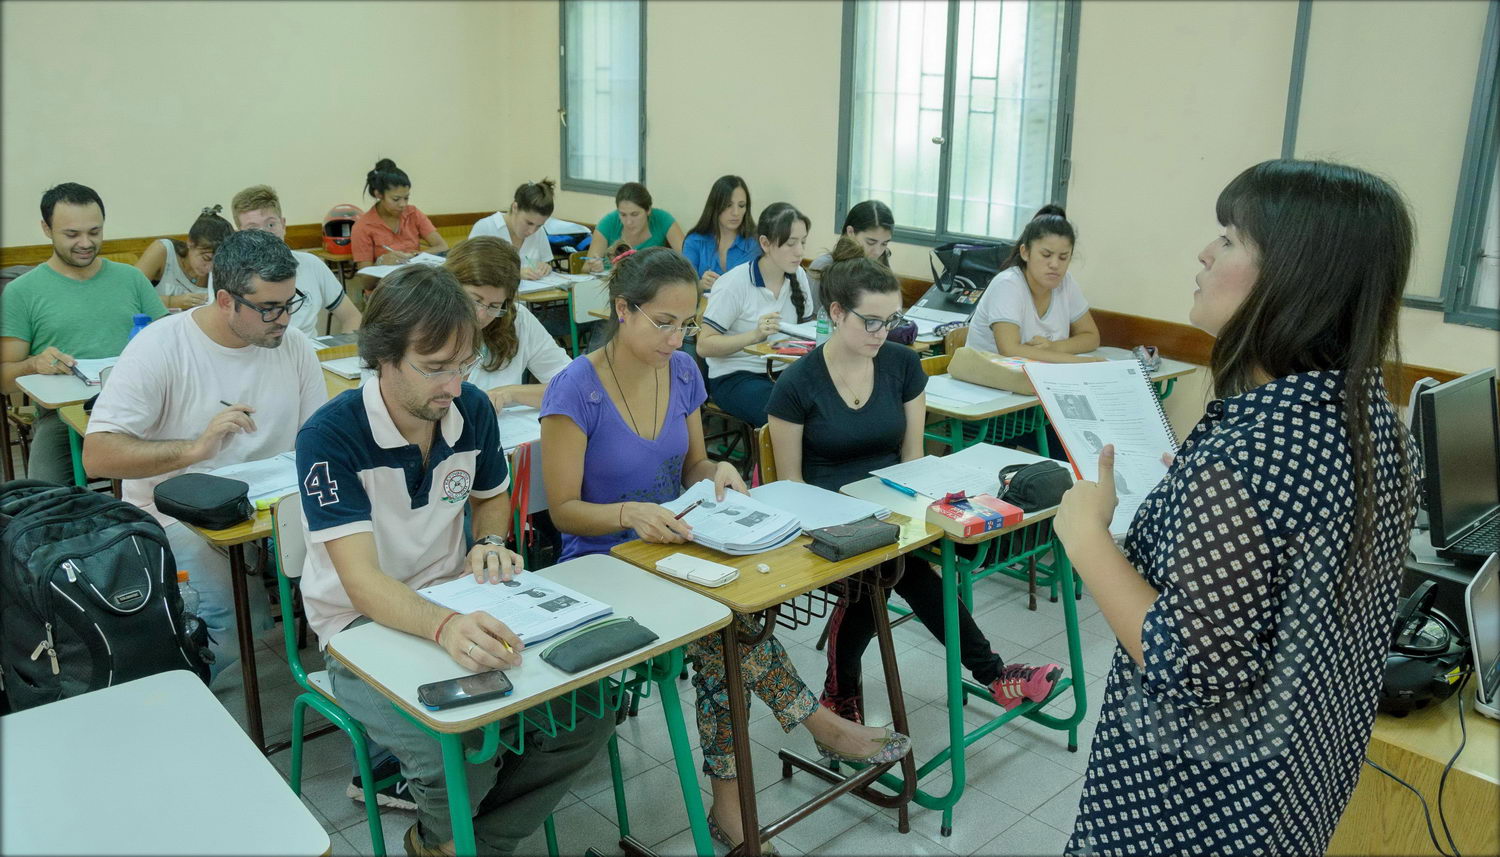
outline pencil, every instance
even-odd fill
[[[674,520],[679,520],[699,506],[702,502],[702,500],[696,500],[681,512],[674,516]]]

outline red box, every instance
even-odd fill
[[[1018,507],[986,493],[972,497],[950,501],[937,501],[928,506],[927,521],[956,536],[971,537],[1020,523],[1025,513]]]

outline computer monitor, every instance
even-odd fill
[[[1500,404],[1497,400],[1495,368],[1480,370],[1427,390],[1418,395],[1418,417],[1432,545],[1442,549],[1459,540],[1500,508],[1500,455],[1497,451],[1497,438],[1500,434]]]
[[[1500,555],[1492,553],[1467,587],[1465,599],[1471,650],[1478,685],[1476,696],[1482,711],[1492,717],[1500,717],[1500,569]]]

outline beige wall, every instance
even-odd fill
[[[111,207],[110,234],[125,236],[184,231],[199,208],[255,181],[279,186],[293,221],[316,221],[334,202],[357,201],[364,173],[378,156],[392,155],[414,178],[413,202],[433,213],[500,208],[520,181],[558,175],[557,6],[555,0],[505,3],[3,3],[3,243],[36,243],[36,199],[47,184],[72,179],[95,184]],[[1217,231],[1211,210],[1216,193],[1242,168],[1279,153],[1296,9],[1295,2],[1154,2],[1086,0],[1081,25],[1069,211],[1082,233],[1074,268],[1092,303],[1104,308],[1185,322],[1196,254]],[[647,178],[657,202],[691,225],[713,178],[728,171],[746,176],[759,208],[777,199],[791,199],[813,218],[815,250],[831,243],[840,212],[834,212],[842,4],[836,2],[679,0],[652,4],[648,13]],[[1430,290],[1441,274],[1485,4],[1318,1],[1315,7],[1298,155],[1339,157],[1390,175],[1413,203],[1420,233],[1413,291]],[[1404,348],[1409,362],[1463,371],[1494,363],[1500,335],[1441,322],[1441,314],[1407,309],[1403,315]],[[593,221],[610,209],[607,196],[563,192],[558,215]],[[927,272],[925,249],[898,245],[893,262],[904,274]],[[69,28],[70,60],[59,64],[44,34],[65,22]],[[733,33],[727,60],[704,48]]]
[[[364,176],[380,156],[391,156],[413,179],[412,201],[425,211],[471,211],[487,208],[504,172],[501,89],[497,68],[506,13],[504,4],[470,2],[382,3],[314,2],[7,2],[0,4],[3,65],[0,118],[4,133],[0,240],[6,245],[42,243],[37,206],[43,189],[60,181],[78,181],[99,190],[109,214],[105,236],[128,237],[185,232],[204,205],[227,202],[236,190],[261,181],[277,187],[292,222],[317,222],[337,202],[360,202]]]

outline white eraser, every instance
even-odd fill
[[[674,576],[703,586],[712,587],[723,585],[737,578],[738,570],[733,567],[681,553],[675,553],[657,561],[656,569],[660,572]]]
[[[771,570],[769,565],[765,563],[759,563],[756,567],[757,571],[763,574],[768,574]]]

